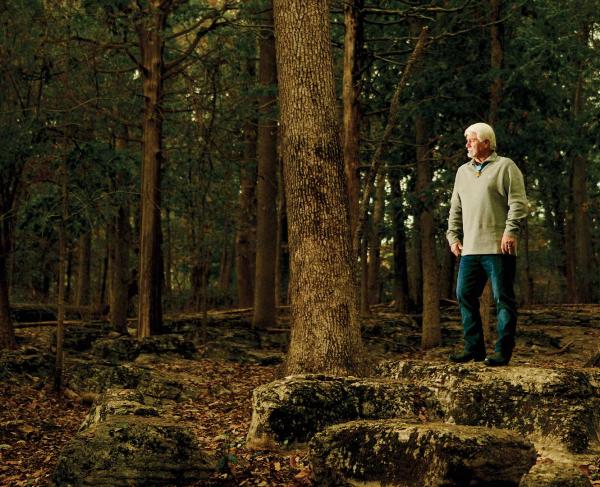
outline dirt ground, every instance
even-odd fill
[[[212,478],[196,485],[219,486],[312,486],[310,467],[304,450],[270,452],[245,449],[245,437],[250,423],[252,389],[274,379],[278,373],[278,365],[261,365],[220,358],[203,358],[196,360],[181,360],[176,363],[164,363],[171,373],[177,368],[178,372],[192,375],[202,382],[206,392],[195,401],[181,402],[176,411],[181,418],[194,424],[199,440],[217,459],[220,469]],[[76,432],[90,406],[74,395],[58,395],[52,392],[49,379],[26,373],[10,375],[0,383],[0,486],[37,486],[48,485],[62,448]],[[598,351],[600,344],[600,306],[539,306],[521,309],[518,344],[512,364],[542,367],[583,367]],[[363,321],[364,340],[373,359],[407,358],[420,359],[430,362],[445,362],[450,351],[460,347],[460,328],[456,306],[445,307],[442,315],[443,347],[424,352],[419,349],[419,316],[399,316],[391,308],[382,306],[374,309],[374,316]],[[34,329],[18,330],[21,346],[37,345],[49,349],[49,329]],[[578,467],[589,476],[595,486],[600,486],[600,474],[595,463],[583,463]],[[549,462],[551,458],[542,456],[538,461]]]

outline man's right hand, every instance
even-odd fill
[[[457,257],[461,255],[462,251],[462,243],[459,241],[457,241],[450,246],[451,252]]]

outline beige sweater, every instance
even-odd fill
[[[487,164],[478,178],[474,160],[464,164],[457,170],[448,222],[447,238],[450,245],[461,239],[463,246],[462,255],[485,254],[501,254],[500,244],[503,234],[517,236],[527,214],[527,201],[522,173],[512,160],[493,153],[487,160]]]

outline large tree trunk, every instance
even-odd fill
[[[359,64],[363,40],[363,27],[361,10],[364,5],[364,0],[351,0],[344,3],[344,17],[345,27],[344,50],[343,83],[343,137],[344,165],[349,203],[350,224],[353,242],[359,218],[359,208],[360,176],[359,171],[360,159],[359,155],[360,133],[360,107],[359,98],[361,89],[360,82],[360,68]],[[358,254],[358,248],[353,250]]]
[[[407,314],[409,307],[409,297],[406,250],[406,235],[404,223],[405,218],[403,208],[402,194],[400,187],[400,178],[394,171],[390,171],[390,183],[392,200],[390,206],[391,216],[393,228],[393,268],[394,276],[393,295],[396,310]]]
[[[356,374],[362,370],[363,353],[358,317],[353,255],[349,223],[348,200],[344,174],[343,157],[337,115],[332,61],[329,10],[329,2],[314,0],[275,0],[275,25],[280,96],[282,138],[288,211],[289,239],[291,262],[291,341],[286,364],[286,373],[321,372],[339,375]]]
[[[440,292],[439,279],[439,268],[436,254],[435,227],[433,208],[428,196],[433,174],[429,157],[427,123],[423,116],[417,115],[415,124],[417,153],[417,193],[424,204],[419,216],[421,239],[421,255],[423,283],[423,315],[421,346],[423,350],[435,347],[441,344],[440,308],[439,303]]]
[[[369,304],[378,304],[381,298],[380,293],[381,284],[380,279],[380,267],[381,263],[380,254],[382,231],[385,203],[385,178],[384,174],[380,173],[377,178],[376,185],[374,206],[371,230],[369,250],[368,269],[368,298]]]
[[[276,84],[277,78],[274,37],[270,28],[261,30],[259,45],[259,83],[263,89],[270,91],[259,98],[259,115],[257,149],[258,157],[256,259],[253,327],[261,329],[276,324],[275,290],[276,237],[277,219],[276,209],[277,199],[277,128],[273,109],[277,97],[271,92]],[[266,26],[272,25],[272,2],[270,0],[262,21]]]
[[[142,58],[144,108],[142,126],[143,133],[142,150],[140,248],[138,329],[136,334],[140,339],[160,332],[162,325],[162,272],[163,268],[161,248],[160,189],[160,178],[162,159],[162,133],[163,117],[161,108],[163,81],[163,65],[164,31],[167,13],[159,8],[161,2],[152,0],[148,15],[138,27],[138,33]]]

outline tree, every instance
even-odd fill
[[[275,31],[280,100],[281,123],[288,218],[291,276],[291,341],[286,363],[286,373],[321,372],[343,375],[360,372],[363,358],[358,316],[352,246],[349,228],[348,201],[344,176],[343,157],[337,116],[332,62],[329,17],[329,2],[294,0],[274,0]]]
[[[362,16],[362,9],[364,5],[364,0],[353,0],[344,3],[344,18],[345,28],[343,78],[343,137],[344,165],[348,191],[351,230],[353,241],[359,217],[360,176],[359,172],[360,156],[359,152],[360,140],[360,102],[361,82],[360,62],[362,55],[362,46],[364,39]],[[354,253],[358,255],[358,249],[354,249]]]
[[[271,0],[266,4],[266,11],[261,20],[265,27],[260,31],[259,50],[259,85],[265,91],[259,99],[259,114],[257,140],[258,169],[256,193],[257,197],[256,258],[254,289],[255,289],[253,327],[264,328],[276,324],[275,287],[277,210],[277,126],[273,116],[276,97],[274,91],[276,80],[275,42],[271,28],[273,22]]]

